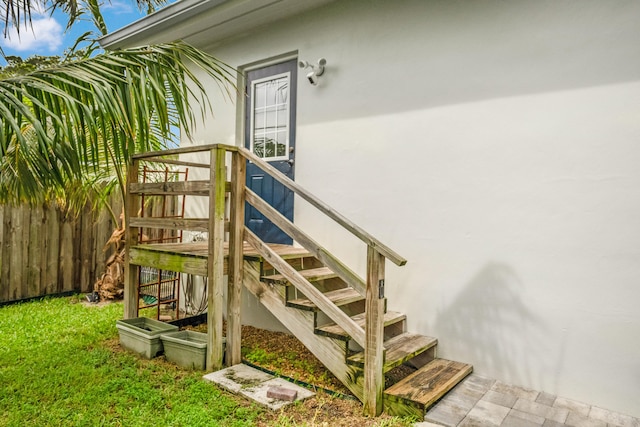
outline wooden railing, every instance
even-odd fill
[[[277,226],[308,250],[341,278],[365,297],[365,312],[366,320],[364,330],[291,267],[283,263],[279,266],[269,262],[337,324],[345,330],[365,351],[364,403],[365,411],[371,415],[379,415],[383,408],[382,394],[384,386],[383,368],[384,360],[383,340],[384,336],[384,300],[385,258],[400,266],[405,265],[407,261],[397,253],[276,169],[256,156],[250,151],[242,147],[237,150],[246,158],[276,180],[292,191],[361,240],[367,245],[367,276],[366,283],[335,257],[255,194],[246,189],[246,200],[256,208]],[[249,230],[245,230],[246,239],[253,245],[256,238]]]
[[[208,325],[209,337],[207,368],[213,371],[222,367],[222,288],[224,269],[224,230],[229,230],[229,243],[226,356],[228,365],[240,363],[240,303],[243,267],[243,241],[247,241],[275,268],[334,322],[344,329],[365,350],[364,403],[366,413],[377,416],[382,410],[383,370],[384,358],[383,337],[385,260],[388,259],[400,267],[406,264],[406,260],[374,237],[323,202],[311,193],[245,148],[218,144],[175,149],[136,155],[129,173],[129,189],[127,217],[128,242],[137,242],[137,226],[177,227],[209,231],[208,264],[209,286],[208,301],[209,305]],[[367,245],[367,268],[366,281],[361,278],[330,252],[245,186],[247,160],[252,163],[344,228]],[[365,297],[366,323],[361,327],[244,225],[245,200],[333,271],[343,280]],[[175,221],[171,223],[145,218],[135,218],[136,196],[144,190],[171,194],[185,192],[200,195],[209,194],[209,218]],[[160,186],[137,183],[137,172],[140,161],[162,162],[193,167],[210,168],[210,181]],[[210,164],[164,159],[167,155],[192,153],[210,151]],[[230,218],[225,228],[225,192],[230,192]],[[231,180],[226,182],[226,153],[231,153]],[[135,283],[129,263],[125,262],[130,283]],[[124,291],[131,297],[133,285]],[[131,309],[125,303],[125,312]]]
[[[247,159],[254,163],[261,169],[315,207],[321,212],[338,223],[355,236],[397,265],[402,266],[406,264],[407,260],[402,257],[363,229],[339,213],[305,189],[272,166],[265,162],[250,151],[241,147],[236,149]]]

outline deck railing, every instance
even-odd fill
[[[170,193],[188,193],[209,196],[209,218],[187,219],[179,221],[157,221],[156,227],[201,230],[209,231],[208,264],[209,287],[208,292],[208,325],[209,341],[207,359],[207,369],[216,370],[222,367],[222,319],[224,260],[224,237],[227,228],[229,235],[226,359],[229,366],[240,362],[240,308],[243,267],[243,241],[247,241],[275,268],[334,322],[344,329],[365,350],[364,387],[364,406],[367,413],[377,416],[382,411],[383,371],[384,356],[383,339],[385,259],[401,267],[408,261],[370,234],[245,148],[218,144],[181,148],[135,155],[128,176],[127,240],[130,244],[137,241],[137,226],[142,225],[141,219],[136,219],[137,195],[146,191]],[[251,162],[367,245],[367,267],[366,280],[362,279],[340,260],[257,195],[246,187],[246,161]],[[360,326],[248,229],[244,225],[245,200],[334,272],[365,298],[365,328]],[[139,164],[144,161],[164,163],[209,169],[209,181],[192,181],[187,185],[177,184],[154,188],[138,183]],[[127,259],[126,265],[129,284],[125,290],[125,315],[130,316],[132,308],[127,302],[135,298],[135,269],[131,268]],[[209,151],[210,163],[188,162],[165,157]],[[229,191],[230,216],[225,227],[225,195]],[[226,154],[231,156],[230,179],[227,183]],[[144,227],[154,226],[154,220],[144,219]]]

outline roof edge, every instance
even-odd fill
[[[99,38],[98,41],[104,49],[111,50],[131,45],[156,34],[166,28],[163,24],[170,20],[172,24],[181,23],[195,16],[217,7],[232,0],[180,0],[117,30]]]

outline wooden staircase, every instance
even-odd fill
[[[222,341],[223,275],[229,275],[226,296],[227,317],[226,360],[229,365],[240,363],[240,305],[242,289],[247,289],[340,380],[363,402],[366,413],[375,417],[384,409],[390,414],[423,416],[426,410],[472,371],[471,365],[437,358],[437,339],[406,331],[406,315],[388,309],[384,292],[386,259],[401,267],[407,260],[244,148],[217,144],[136,155],[128,172],[126,221],[127,227],[127,248],[125,264],[125,317],[135,316],[135,265],[208,276],[208,330],[207,369],[216,370],[222,366]],[[251,162],[365,243],[367,258],[367,273],[364,280],[329,251],[245,186],[247,160]],[[209,197],[209,217],[174,220],[140,218],[135,211],[139,197],[147,194],[177,195],[190,194]],[[137,182],[142,162],[162,163],[209,169],[210,180],[185,183],[146,184]],[[168,228],[209,232],[207,243],[140,245],[136,240],[139,227]],[[250,204],[295,241],[298,246],[272,245],[264,242],[244,226],[245,202]],[[176,160],[175,155],[208,151],[210,162],[205,164]],[[385,375],[392,370],[413,371],[384,391]],[[232,179],[226,181],[228,168]]]
[[[359,398],[363,400],[364,351],[354,344],[350,336],[342,327],[327,319],[314,303],[296,290],[295,286],[267,262],[263,260],[245,263],[245,286],[255,296],[312,352]],[[411,415],[423,417],[427,409],[436,402],[463,379],[472,372],[472,365],[436,358],[437,339],[406,331],[406,317],[403,313],[385,310],[383,322],[384,332],[384,355],[383,372],[386,373],[399,366],[411,361],[413,372],[384,390],[384,407],[386,412],[395,415]],[[290,264],[295,265],[300,274],[324,293],[327,298],[349,315],[354,322],[364,328],[365,324],[364,299],[356,290],[346,284],[337,274],[327,267],[317,267],[321,264],[310,252],[288,260]]]

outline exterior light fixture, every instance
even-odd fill
[[[311,70],[305,75],[310,84],[314,85],[314,86],[318,85],[318,77],[322,75],[324,71],[326,63],[326,58],[321,58],[317,61],[317,65],[310,64],[310,63],[301,59],[298,63],[299,67],[303,69],[309,69]]]

